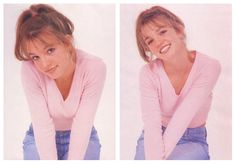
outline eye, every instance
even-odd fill
[[[37,61],[39,58],[39,56],[33,56],[30,58],[34,61]]]
[[[47,54],[52,54],[55,50],[55,48],[50,48],[47,50]]]
[[[165,34],[167,31],[168,30],[162,30],[158,33],[161,35]]]
[[[148,41],[147,40],[147,45],[151,45],[153,41],[153,39],[152,39]]]

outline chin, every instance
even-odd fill
[[[58,79],[60,77],[57,75],[51,75],[47,74],[48,77],[54,80]]]

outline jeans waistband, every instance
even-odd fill
[[[65,136],[70,135],[71,131],[72,130],[67,130],[63,131],[56,131],[56,137],[61,137]],[[30,126],[27,132],[29,134],[34,135],[34,132],[32,124],[30,124]],[[97,132],[94,126],[93,125],[91,132],[91,134],[96,134]]]
[[[198,135],[205,136],[206,138],[207,134],[206,128],[204,125],[203,127],[189,128],[186,129],[183,135],[184,136],[191,136]],[[165,132],[166,128],[167,127],[162,126],[162,128],[163,134]]]

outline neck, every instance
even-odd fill
[[[176,54],[175,55],[176,57],[175,58],[171,60],[163,61],[163,64],[165,69],[168,73],[172,73],[179,72],[177,73],[183,72],[189,67],[192,65],[194,57],[193,54],[193,52],[191,52],[186,49],[182,50]]]
[[[55,79],[56,83],[64,83],[66,81],[70,81],[74,78],[73,77],[75,71],[76,65],[76,57],[77,56],[71,58],[71,64],[69,64],[69,66],[65,73],[64,74],[64,75],[57,79]]]

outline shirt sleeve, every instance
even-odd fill
[[[93,65],[88,67],[84,76],[85,80],[85,84],[78,109],[78,110],[73,120],[73,124],[72,125],[70,138],[69,153],[68,159],[71,160],[80,160],[84,159],[84,158],[89,141],[94,119],[97,109],[98,103],[100,99],[105,80],[106,74],[106,68],[105,64],[101,61],[100,61],[96,63],[91,63],[89,64]]]
[[[201,71],[196,79],[193,83],[192,86],[183,100],[178,106],[166,129],[163,137],[164,141],[165,149],[165,158],[167,158],[171,153],[179,140],[195,115],[206,101],[208,96],[210,96],[219,76],[221,69],[221,67],[218,61],[212,60],[214,61],[209,62],[200,69]]]
[[[159,100],[158,86],[156,85],[157,81],[154,82],[151,75],[150,71],[151,71],[147,64],[146,66],[145,66],[141,69],[139,77],[140,86],[141,104],[142,118],[144,125],[144,143],[145,155],[145,159],[150,160],[159,159],[163,159],[164,155],[164,145],[162,135],[161,111],[160,109]]]
[[[41,86],[41,82],[38,74],[35,69],[31,63],[24,62],[22,65],[21,72],[22,83],[23,87],[29,107],[34,133],[35,140],[38,152],[41,160],[56,160],[57,158],[55,139],[55,130],[52,118],[50,116],[48,109],[47,103],[44,96]]]

